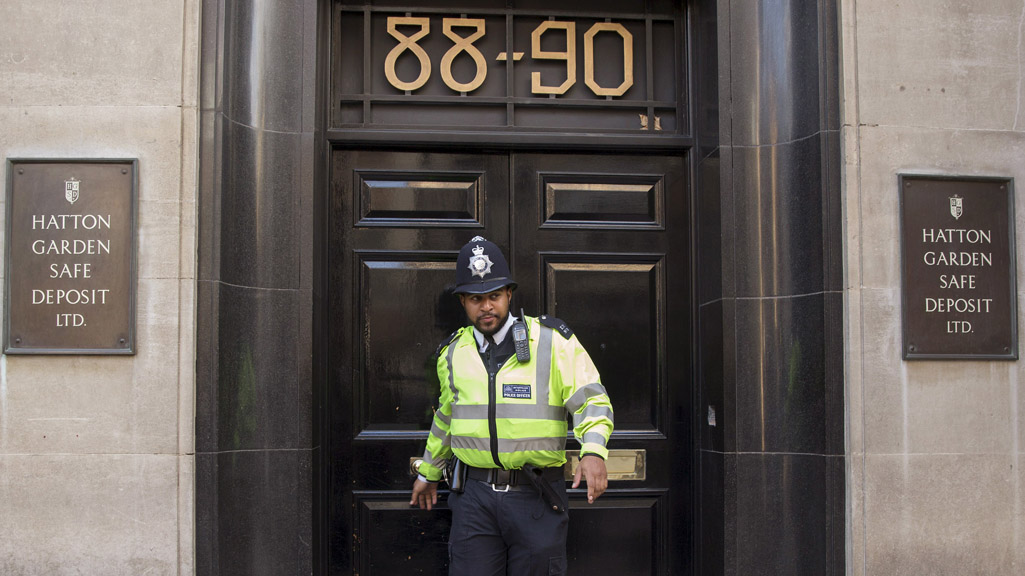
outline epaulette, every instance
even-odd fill
[[[457,337],[459,333],[462,329],[461,328],[454,331],[442,340],[436,350],[435,355],[436,356],[440,355],[441,351],[447,346],[451,344]]]
[[[564,338],[568,339],[573,335],[573,331],[568,327],[564,321],[554,317],[546,315],[540,315],[539,320],[542,324],[559,332]]]

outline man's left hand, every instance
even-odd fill
[[[596,455],[589,454],[581,457],[574,479],[572,488],[577,488],[580,484],[582,476],[585,479],[588,490],[588,502],[592,503],[604,493],[608,485],[606,464],[602,458]]]

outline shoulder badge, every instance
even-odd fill
[[[457,329],[450,334],[444,338],[438,346],[435,352],[435,356],[438,356],[444,348],[452,343],[458,336],[462,328]]]
[[[573,335],[573,331],[560,319],[546,315],[539,316],[539,321],[544,325],[560,333],[564,338],[568,339]]]

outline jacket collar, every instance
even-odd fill
[[[496,344],[501,344],[504,340],[516,319],[512,314],[509,314],[505,323],[492,337]],[[489,344],[482,333],[472,326],[472,332],[477,344],[478,350],[482,352],[486,351]]]

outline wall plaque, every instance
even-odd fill
[[[904,359],[1018,359],[1013,188],[1011,179],[901,175],[899,179],[902,259],[903,355]]]
[[[134,354],[135,348],[136,241],[137,160],[9,159],[7,163],[4,353],[11,354]]]

